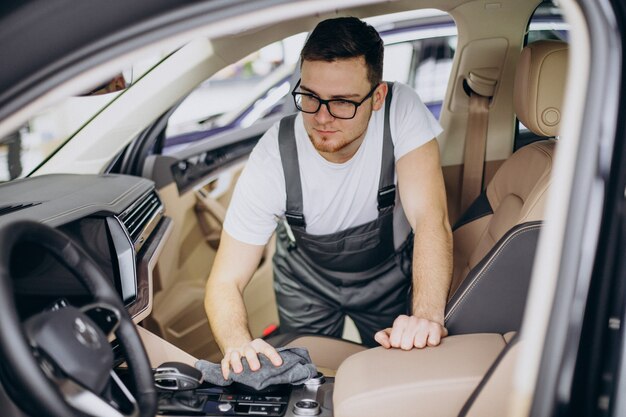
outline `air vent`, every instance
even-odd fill
[[[0,216],[8,214],[17,211],[31,207],[41,204],[41,202],[34,202],[30,203],[26,203],[3,206],[0,207]]]
[[[119,218],[126,228],[130,238],[133,243],[136,252],[138,252],[163,216],[163,206],[156,192],[152,191],[137,201],[121,214]]]

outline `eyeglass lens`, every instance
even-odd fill
[[[345,119],[353,118],[357,109],[357,105],[351,102],[342,100],[332,100],[323,104],[326,104],[330,114],[334,117],[339,118],[347,118]],[[316,113],[320,108],[322,103],[320,101],[317,97],[307,94],[302,94],[296,93],[295,96],[297,108],[306,113]]]

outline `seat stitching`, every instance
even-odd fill
[[[502,245],[490,258],[489,260],[477,275],[473,281],[470,285],[461,295],[459,299],[453,306],[450,310],[446,319],[452,318],[456,312],[458,308],[464,301],[468,294],[478,283],[482,278],[487,270],[491,268],[495,258],[500,253],[509,245],[511,240],[521,234],[541,227],[537,225],[532,225],[525,228],[520,229],[508,237],[506,241]]]
[[[478,283],[484,276],[487,270],[492,266],[496,256],[500,254],[510,243],[511,240],[521,234],[540,228],[540,225],[531,225],[524,228],[522,228],[510,235],[497,251],[493,254],[485,265],[476,276],[473,281],[461,295],[457,302],[452,306],[448,314],[444,319],[444,323],[453,317],[460,306],[465,300],[468,294]]]

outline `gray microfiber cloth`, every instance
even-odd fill
[[[237,375],[231,369],[228,380],[224,379],[221,371],[221,367],[219,363],[214,363],[204,360],[200,360],[195,363],[195,367],[202,372],[202,380],[220,386],[226,386],[236,382],[250,387],[256,390],[261,390],[271,385],[282,384],[289,384],[298,385],[317,375],[317,370],[315,366],[312,362],[307,349],[303,348],[278,348],[277,351],[281,355],[283,362],[282,366],[275,367],[265,355],[261,354],[258,355],[261,367],[258,371],[251,371],[245,357],[242,359],[243,371]]]

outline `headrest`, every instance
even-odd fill
[[[514,99],[515,111],[519,120],[535,134],[550,137],[558,135],[562,116],[562,107],[568,60],[568,44],[561,41],[541,40],[528,45],[522,50],[517,67],[514,90]]]

